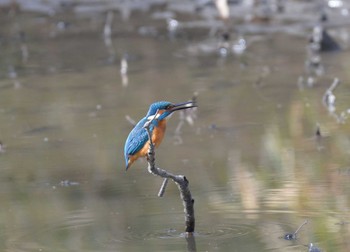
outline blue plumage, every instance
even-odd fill
[[[195,106],[194,102],[189,102],[178,104],[174,104],[170,102],[164,101],[159,101],[161,102],[156,102],[150,105],[149,109],[145,117],[140,120],[132,130],[129,134],[126,140],[124,148],[124,154],[126,165],[127,170],[133,162],[140,156],[145,156],[147,152],[143,148],[149,140],[147,132],[145,128],[143,128],[145,123],[153,118],[154,115],[157,115],[150,126],[150,130],[152,135],[152,141],[154,138],[153,133],[155,133],[155,128],[160,136],[157,138],[155,138],[156,144],[160,145],[159,144],[163,137],[165,129],[165,123],[164,119],[172,113],[177,110],[190,108]]]
[[[137,153],[146,143],[149,139],[146,129],[144,128],[143,127],[147,120],[147,117],[143,117],[145,118],[141,119],[129,134],[125,144],[124,151],[124,153],[126,164],[128,167],[129,155],[133,155]],[[153,128],[151,125],[150,129]]]

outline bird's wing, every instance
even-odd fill
[[[148,136],[147,131],[143,127],[147,119],[143,118],[144,119],[140,120],[130,133],[126,141],[124,151],[126,156],[127,155],[133,155],[139,151],[145,144],[148,140]]]

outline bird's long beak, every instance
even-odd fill
[[[174,111],[186,109],[196,107],[198,106],[192,101],[188,101],[190,102],[186,102],[173,105],[169,110],[170,112],[174,112]]]

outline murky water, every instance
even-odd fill
[[[0,39],[0,187],[0,251],[262,251],[307,251],[311,242],[323,251],[350,251],[349,235],[350,179],[350,140],[349,136],[350,80],[349,72],[350,54],[343,39],[344,50],[336,53],[321,53],[323,73],[305,69],[307,36],[297,28],[291,32],[273,32],[273,24],[263,24],[258,32],[251,32],[257,25],[240,26],[248,48],[238,53],[218,54],[219,37],[208,38],[205,28],[183,28],[173,34],[168,34],[165,20],[151,19],[156,10],[134,11],[126,22],[117,12],[112,18],[112,36],[103,34],[106,14],[81,15],[63,11],[51,16],[42,14],[23,12],[8,14],[8,8],[1,13]],[[166,138],[156,153],[157,165],[174,173],[187,175],[195,202],[196,232],[194,239],[185,239],[183,207],[175,185],[170,183],[163,198],[156,197],[162,180],[147,173],[145,160],[138,161],[125,173],[123,144],[132,126],[126,116],[136,121],[145,114],[150,103],[159,100],[178,102],[189,100],[196,93],[199,104],[192,124],[181,120],[180,114],[174,114],[169,121]],[[334,111],[322,104],[322,97],[336,76],[341,82],[333,92],[336,98]],[[331,29],[339,41],[348,30],[347,26]],[[283,239],[286,234],[293,234],[306,219],[307,224],[298,231],[294,240]],[[232,32],[232,43],[242,35]],[[315,135],[318,126],[321,136]],[[178,134],[179,123],[183,124]]]

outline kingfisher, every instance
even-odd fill
[[[157,147],[159,146],[165,134],[166,126],[166,121],[167,117],[171,115],[174,111],[181,110],[196,107],[196,104],[192,101],[176,104],[166,101],[159,101],[150,105],[149,109],[145,117],[140,120],[132,130],[129,134],[126,140],[124,148],[124,153],[126,164],[126,170],[140,157],[146,157],[148,152],[150,143],[147,131],[144,127],[145,123],[151,120],[150,129],[153,144]]]

